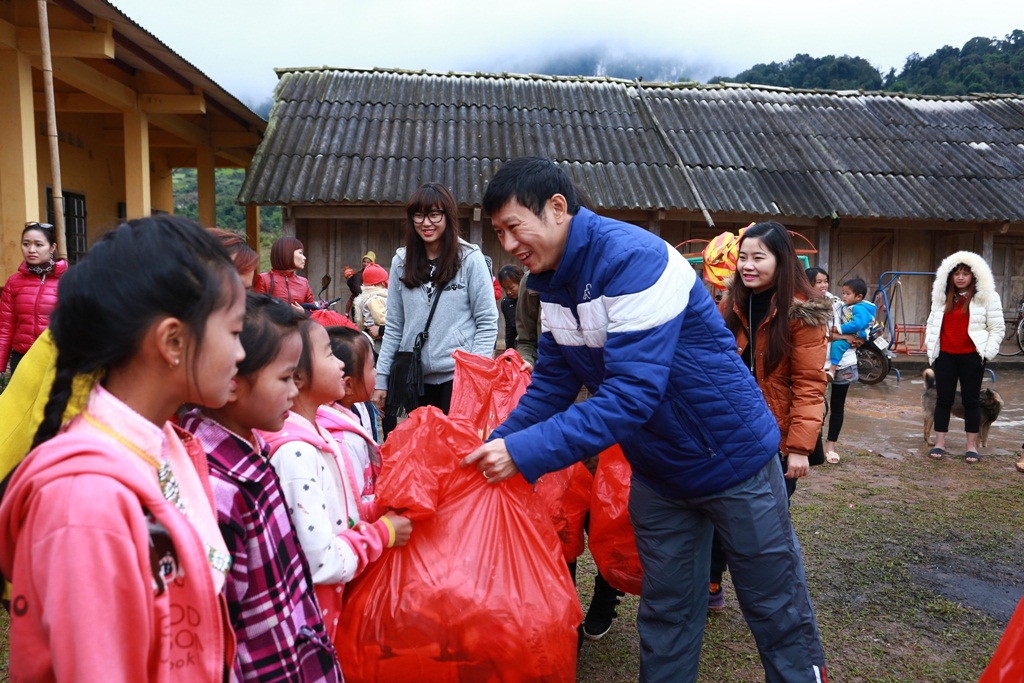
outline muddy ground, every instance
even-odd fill
[[[946,448],[958,457],[930,461],[922,435],[921,382],[918,370],[905,369],[900,383],[893,377],[874,387],[858,385],[850,390],[847,417],[839,445],[842,463],[813,468],[811,476],[800,483],[792,508],[829,667],[829,682],[977,681],[1024,592],[1024,535],[1019,531],[1024,514],[1024,475],[1015,471],[1024,437],[1024,370],[999,368],[985,385],[999,392],[1006,403],[977,465],[963,463],[963,420],[952,419]],[[755,646],[738,609],[731,586],[727,586],[727,610],[707,619],[700,682],[764,681]],[[635,681],[638,669],[638,644],[635,626],[636,597],[626,596],[613,630],[602,641],[585,643],[579,660],[578,681]],[[579,588],[584,609],[588,605],[592,582],[585,572]]]
[[[928,449],[923,440],[923,415],[921,399],[925,385],[916,366],[904,366],[900,372],[901,380],[896,382],[895,373],[878,385],[855,384],[848,393],[847,415],[839,442],[840,450],[875,453],[900,457],[926,453]],[[1020,370],[1000,365],[987,373],[983,386],[999,393],[1004,402],[1001,413],[991,429],[989,443],[981,452],[1002,456],[1020,449],[1024,433],[1024,362]],[[962,456],[964,450],[963,421],[954,417],[951,421],[947,447]]]

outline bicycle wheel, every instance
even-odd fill
[[[1024,353],[1024,318],[1020,318],[1016,323],[1016,330],[1012,326],[1003,343],[996,355],[1003,356],[1015,356]],[[1003,347],[1008,343],[1012,344],[1015,340],[1016,346],[1010,346],[1008,350],[1004,351]]]

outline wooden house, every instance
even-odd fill
[[[508,262],[479,206],[488,181],[504,160],[526,155],[545,155],[558,163],[587,191],[600,213],[635,223],[676,244],[771,219],[805,235],[818,249],[810,259],[830,271],[833,287],[855,275],[875,284],[885,271],[933,271],[943,256],[957,249],[974,249],[992,263],[1009,318],[1024,291],[1024,97],[993,95],[944,98],[868,92],[805,91],[750,85],[669,84],[601,78],[309,68],[281,70],[267,135],[256,154],[239,199],[246,204],[283,205],[286,229],[305,242],[310,275],[337,274],[371,248],[385,267],[404,238],[404,201],[421,182],[438,181],[450,186],[461,206],[461,230],[499,265]],[[930,277],[903,277],[903,315],[909,323],[926,317]]]
[[[180,167],[197,168],[200,222],[215,225],[215,167],[248,167],[266,128],[267,122],[106,0],[51,0],[47,6],[54,84],[54,95],[69,258],[73,263],[99,235],[127,219],[174,210],[171,170]],[[26,221],[52,221],[52,188],[43,85],[40,25],[36,0],[3,0],[0,4],[0,258],[5,273],[12,273],[21,262],[21,233]],[[249,241],[258,245],[258,211],[249,211]]]

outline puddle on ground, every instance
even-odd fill
[[[1008,623],[1024,593],[1024,587],[989,582],[983,577],[952,572],[932,567],[911,566],[909,570],[912,578],[915,583],[941,595],[948,600],[968,606],[977,611],[988,615],[1000,623]]]
[[[923,437],[924,413],[922,407],[922,395],[926,386],[919,373],[907,370],[902,373],[902,379],[898,382],[894,372],[879,384],[872,386],[858,383],[851,387],[847,397],[845,420],[838,444],[840,453],[856,451],[892,456],[902,456],[926,453],[928,449]],[[983,387],[990,388],[999,393],[1004,403],[1001,413],[991,428],[987,445],[980,450],[982,454],[1009,455],[1019,450],[1024,439],[1024,369],[1002,369],[987,374]],[[953,452],[963,452],[965,443],[963,419],[952,417],[947,438],[947,449]]]

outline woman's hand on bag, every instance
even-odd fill
[[[809,475],[809,460],[808,455],[795,453],[790,452],[787,459],[788,465],[785,477],[792,479],[800,478]]]
[[[382,389],[375,389],[372,395],[371,400],[378,410],[383,413],[385,406],[387,395],[387,391]]]
[[[467,456],[460,462],[460,466],[464,468],[474,464],[489,484],[495,484],[510,478],[519,472],[518,468],[505,447],[503,439],[497,439],[483,445]]]
[[[389,510],[383,516],[388,518],[395,532],[395,538],[394,547],[403,546],[407,544],[411,536],[413,527],[413,522],[406,517],[399,514],[393,510]]]

